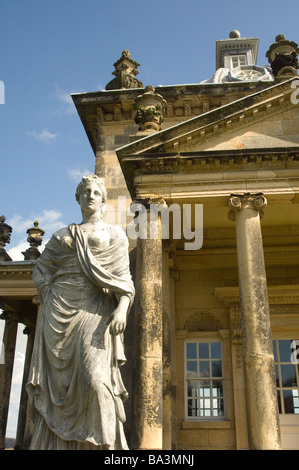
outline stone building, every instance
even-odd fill
[[[269,64],[266,68],[257,65],[258,38],[241,38],[239,31],[232,31],[227,39],[216,41],[216,70],[213,76],[199,84],[147,87],[136,78],[139,65],[126,50],[115,64],[114,77],[105,90],[71,95],[95,155],[95,173],[104,178],[109,198],[107,216],[138,232],[142,224],[142,236],[130,238],[132,267],[137,295],[126,333],[127,358],[125,378],[131,397],[127,403],[127,432],[131,449],[299,449],[299,118],[298,44],[278,35],[266,54]],[[34,254],[17,263],[5,259],[4,242],[0,267],[0,298],[6,324],[6,348],[13,353],[16,321],[33,330],[38,301],[31,279]],[[9,391],[12,358],[2,369],[1,387],[2,443],[5,430],[5,415]],[[21,399],[18,447],[26,447],[30,426],[26,413],[26,396]],[[27,357],[29,361],[32,341],[29,340]]]

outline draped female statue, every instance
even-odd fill
[[[128,449],[123,428],[125,417],[123,402],[128,395],[121,378],[120,367],[125,361],[123,338],[127,316],[134,298],[134,288],[129,269],[128,242],[126,235],[120,227],[106,224],[103,220],[106,192],[103,181],[94,174],[83,178],[76,191],[76,198],[81,207],[82,224],[73,224],[56,232],[46,246],[34,269],[33,277],[42,303],[37,323],[35,341],[27,388],[30,401],[35,417],[35,424],[30,449],[107,449]]]

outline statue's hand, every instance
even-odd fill
[[[120,334],[124,332],[126,327],[126,309],[122,308],[118,306],[113,313],[112,318],[112,320],[110,326],[110,331],[112,335],[116,335]]]

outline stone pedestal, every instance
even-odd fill
[[[163,327],[162,282],[162,255],[161,222],[159,217],[152,221],[147,213],[147,239],[138,239],[137,246],[136,285],[135,314],[135,333],[133,383],[132,424],[132,432],[131,449],[162,449],[163,443],[162,429],[163,417],[163,344],[162,335]]]
[[[272,347],[271,330],[269,308],[260,219],[260,215],[266,204],[266,200],[262,194],[245,194],[243,195],[232,195],[229,202],[230,207],[229,218],[236,221],[236,231],[240,295],[242,322],[244,362],[248,427],[249,448],[257,450],[262,450],[280,449],[280,435],[273,351]]]

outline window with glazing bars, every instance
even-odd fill
[[[298,350],[299,342],[298,340],[284,339],[273,340],[273,348],[275,365],[276,381],[278,401],[279,414],[299,414],[299,367]]]
[[[232,55],[231,58],[232,68],[235,68],[239,66],[246,65],[246,58],[245,54],[240,54],[242,55]]]
[[[189,341],[185,343],[185,369],[186,387],[185,391],[186,401],[186,419],[220,419],[224,418],[224,385],[223,366],[222,343],[219,341]]]

